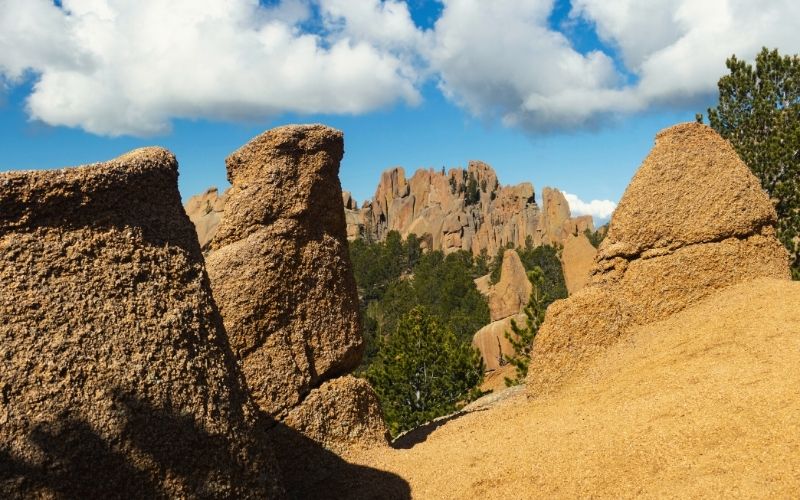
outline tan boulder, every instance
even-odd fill
[[[344,147],[341,132],[321,125],[299,125],[275,128],[258,136],[226,159],[230,189],[224,217],[213,240],[207,262],[211,286],[234,351],[240,361],[250,392],[261,409],[324,445],[344,446],[340,441],[348,437],[371,441],[379,411],[376,398],[365,397],[366,389],[351,381],[335,381],[321,387],[325,382],[354,369],[360,363],[363,350],[356,289],[347,248],[342,193],[338,175]],[[355,401],[377,405],[371,411],[357,413],[347,405]],[[343,394],[350,387],[358,393]]]
[[[191,197],[184,206],[186,212],[195,227],[200,245],[204,251],[208,250],[209,245],[223,216],[227,197],[227,192],[220,195],[216,187],[211,187],[206,192]]]
[[[172,154],[157,147],[136,150],[109,162],[59,170],[0,173],[0,341],[0,498],[199,498],[260,498],[280,496],[278,473],[256,420],[257,410],[249,398],[214,305],[194,228],[183,210],[177,186],[177,162]]]
[[[352,211],[358,210],[357,202],[353,199],[351,193],[347,191],[342,191],[342,197],[344,208],[347,210],[354,210]]]
[[[572,373],[583,369],[588,359],[615,342],[632,327],[663,319],[721,288],[758,277],[789,279],[787,253],[775,236],[776,215],[771,203],[748,168],[738,157],[730,144],[705,125],[690,123],[675,126],[658,133],[654,147],[632,180],[612,217],[607,237],[601,244],[592,277],[586,287],[568,299],[555,302],[548,310],[546,319],[535,341],[528,381],[530,390],[536,393],[548,392]]]
[[[575,293],[584,287],[589,279],[591,270],[593,268],[597,250],[583,233],[578,233],[577,236],[567,235],[564,240],[561,255],[562,268],[567,289],[570,295]]]
[[[518,313],[523,310],[529,299],[532,287],[524,267],[516,251],[509,249],[504,252],[500,280],[493,286],[488,300],[491,320],[494,321],[505,318]]]
[[[513,347],[509,341],[505,336],[506,332],[512,333],[511,324],[512,320],[516,321],[517,325],[521,327],[525,326],[526,317],[525,314],[516,314],[500,320],[494,321],[480,329],[473,337],[472,344],[481,354],[487,371],[497,370],[506,364],[504,360],[504,356],[512,356],[514,353]]]
[[[327,381],[317,388],[311,391],[301,404],[290,411],[284,420],[286,425],[301,432],[330,450],[340,454],[359,448],[367,448],[386,444],[388,437],[388,430],[385,424],[377,396],[366,380],[347,375]]]

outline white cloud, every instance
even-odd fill
[[[608,220],[616,207],[616,203],[610,200],[592,200],[588,202],[583,201],[576,195],[562,191],[568,203],[570,210],[572,216],[591,215],[594,219],[601,220]]]
[[[450,97],[476,115],[493,117],[498,115],[507,125],[519,125],[532,130],[544,130],[578,126],[589,120],[596,111],[597,103],[617,99],[610,91],[619,80],[611,58],[599,51],[581,54],[574,50],[565,36],[546,27],[553,2],[549,0],[496,0],[489,2],[482,0],[446,0],[441,18],[436,22],[432,45],[427,55],[441,79],[440,88]],[[598,92],[604,93],[603,99],[599,100]]]
[[[601,123],[610,116],[638,112],[658,106],[697,107],[699,100],[713,96],[727,56],[752,59],[762,46],[777,47],[784,53],[800,53],[800,3],[796,0],[612,0],[573,0],[568,23],[587,22],[613,51],[578,52],[567,35],[550,26],[554,0],[443,0],[443,12],[433,28],[424,31],[414,24],[406,0],[282,0],[267,8],[255,0],[64,0],[62,10],[50,0],[0,0],[0,84],[20,82],[30,70],[38,77],[27,103],[30,116],[54,125],[78,126],[94,133],[146,135],[168,131],[175,118],[248,119],[285,113],[364,113],[399,101],[414,104],[421,100],[419,88],[432,78],[446,96],[474,115],[534,132],[578,128]]]
[[[11,79],[18,79],[26,68],[41,74],[27,102],[31,117],[53,125],[77,126],[94,133],[112,135],[126,134],[145,135],[166,132],[173,118],[247,119],[286,112],[313,113],[363,113],[401,100],[414,104],[421,99],[413,81],[414,73],[398,56],[364,41],[347,39],[326,40],[317,35],[301,32],[295,24],[310,13],[305,2],[289,1],[272,8],[261,7],[256,0],[63,0],[63,10],[56,7],[48,0],[0,0],[0,71]]]

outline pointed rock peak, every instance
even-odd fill
[[[605,258],[621,255],[636,255],[648,249],[661,248],[677,248],[691,244],[713,241],[731,237],[742,237],[752,234],[764,226],[774,224],[776,217],[773,207],[756,178],[738,156],[732,146],[711,128],[698,123],[684,123],[665,129],[657,134],[654,147],[628,186],[613,216],[608,235],[601,248]]]

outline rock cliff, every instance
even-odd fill
[[[139,149],[107,163],[57,170],[0,173],[0,360],[0,496],[4,498],[43,497],[86,498],[173,498],[224,497],[262,498],[280,496],[277,471],[257,418],[257,409],[248,396],[213,301],[194,228],[181,207],[177,184],[177,163],[173,155],[162,148]]]
[[[501,186],[493,169],[483,162],[471,161],[466,169],[455,168],[446,173],[422,169],[416,171],[410,179],[406,179],[404,169],[399,167],[388,170],[382,174],[374,197],[359,210],[348,209],[348,234],[359,234],[381,241],[390,230],[396,230],[404,236],[413,233],[421,237],[427,235],[426,244],[430,249],[446,251],[465,250],[477,255],[484,249],[491,255],[507,245],[523,246],[527,237],[531,237],[534,245],[561,243],[563,238],[562,226],[570,217],[568,205],[562,193],[552,188],[544,188],[541,210],[536,202],[534,188],[529,182],[513,186]]]
[[[528,383],[534,393],[547,392],[572,372],[582,369],[588,359],[615,342],[632,327],[663,319],[721,288],[757,277],[789,279],[787,254],[775,236],[776,213],[758,181],[730,145],[710,128],[699,124],[689,123],[672,127],[657,134],[654,147],[628,186],[612,218],[607,236],[601,244],[588,285],[570,298],[553,304],[535,341]]]

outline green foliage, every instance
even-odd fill
[[[556,300],[566,298],[568,294],[559,255],[559,249],[553,246],[545,245],[534,247],[530,238],[527,238],[525,248],[517,250],[524,267],[528,272],[533,271],[537,268],[541,271],[542,275],[541,291],[544,297],[546,297],[544,304],[545,309],[552,302]]]
[[[724,76],[718,81],[719,95],[718,107],[708,109],[710,125],[733,145],[739,155],[761,182],[762,186],[772,199],[778,215],[777,233],[779,238],[789,251],[792,259],[792,270],[794,279],[800,279],[800,56],[781,56],[777,50],[770,51],[764,47],[756,58],[755,68],[733,56],[725,62],[730,74]]]
[[[466,184],[465,203],[467,205],[473,205],[479,202],[480,198],[480,194],[477,181],[474,176],[473,172],[469,172],[468,179]]]
[[[506,248],[500,247],[494,257],[491,261],[490,268],[490,284],[494,285],[499,282],[501,275],[502,264],[503,260],[503,256]]]
[[[449,178],[449,182],[452,194],[455,194],[457,190],[457,182],[454,176],[453,176]]]
[[[476,331],[489,322],[488,306],[485,299],[478,291],[473,281],[481,270],[470,254],[462,251],[445,256],[441,251],[422,253],[420,249],[420,240],[412,233],[404,242],[397,232],[390,232],[384,242],[368,244],[358,240],[351,242],[351,256],[361,301],[361,311],[366,347],[360,371],[364,370],[375,358],[384,339],[394,333],[401,317],[417,306],[422,306],[444,326],[456,334],[459,339],[469,342]]]
[[[599,248],[600,244],[606,236],[607,232],[601,228],[593,232],[587,227],[584,232],[585,235],[589,241],[595,248]]]
[[[475,278],[486,275],[490,272],[489,263],[488,250],[484,248],[474,260],[474,276]]]
[[[459,404],[478,396],[477,386],[482,382],[484,368],[479,354],[471,345],[458,339],[452,331],[442,325],[422,307],[415,307],[401,318],[394,333],[385,340],[375,361],[366,371],[366,376],[380,398],[386,419],[393,436],[456,410]]]
[[[476,331],[488,323],[490,319],[488,307],[485,299],[477,289],[473,280],[473,256],[464,250],[445,255],[439,251],[425,253],[415,268],[412,283],[416,303],[423,306],[460,339],[469,343]]]
[[[527,376],[533,342],[544,319],[546,308],[549,301],[546,294],[542,292],[544,281],[544,273],[540,268],[534,267],[527,275],[532,284],[532,291],[527,304],[524,309],[526,317],[526,327],[520,327],[512,318],[511,325],[512,331],[504,334],[511,344],[515,353],[511,356],[504,355],[505,361],[516,368],[515,378],[504,377],[505,383],[507,387],[520,384]]]

